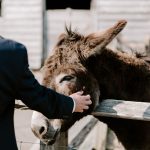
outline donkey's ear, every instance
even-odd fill
[[[103,32],[99,32],[91,34],[86,37],[86,42],[89,43],[90,50],[89,51],[89,55],[91,55],[97,53],[101,53],[104,48],[114,39],[114,37],[118,35],[118,33],[120,33],[125,26],[127,22],[125,20],[121,20],[119,21],[112,27],[108,29]]]

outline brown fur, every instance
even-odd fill
[[[100,89],[100,93],[99,102],[103,99],[111,98],[112,99],[120,99],[132,101],[141,101],[150,102],[150,68],[148,64],[143,60],[134,56],[131,56],[128,54],[117,51],[113,51],[105,47],[114,38],[116,34],[122,30],[122,24],[125,22],[121,22],[114,26],[118,29],[112,33],[113,28],[108,29],[106,34],[99,35],[95,34],[91,34],[85,37],[79,34],[67,29],[67,33],[61,35],[59,41],[54,49],[53,53],[47,60],[44,66],[44,74],[43,85],[50,87],[54,89],[59,92],[58,87],[54,82],[54,78],[61,73],[72,74],[77,77],[78,81],[75,84],[66,82],[68,87],[70,91],[66,93],[61,93],[68,95],[79,90],[84,89],[85,93],[89,93],[92,95],[93,105],[89,111],[85,113],[81,114],[74,114],[72,120],[68,121],[64,123],[62,128],[66,129],[72,125],[76,120],[80,118],[86,114],[91,112],[95,106],[97,102],[95,102],[95,94],[94,92],[96,84],[96,92]],[[98,119],[106,123],[116,134],[126,149],[131,150],[150,150],[150,123],[148,122],[134,121],[122,119],[112,118],[108,118],[98,117]]]

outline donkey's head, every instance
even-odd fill
[[[100,55],[103,50],[124,27],[127,21],[121,20],[111,28],[102,33],[97,32],[89,35],[85,37],[77,33],[71,31],[71,29],[66,29],[67,33],[60,35],[59,40],[53,51],[53,53],[47,60],[43,68],[43,85],[53,89],[60,93],[65,95],[69,95],[75,92],[82,90],[84,91],[84,94],[90,94],[91,96],[92,104],[89,109],[83,113],[74,113],[72,118],[69,120],[52,119],[48,119],[38,112],[34,112],[32,118],[31,127],[36,136],[41,139],[44,143],[49,144],[53,144],[56,139],[57,135],[60,130],[67,130],[73,123],[87,114],[89,114],[99,102],[99,98],[100,94],[99,86],[93,74],[88,70],[88,66],[86,66],[86,62],[90,56],[95,55]]]

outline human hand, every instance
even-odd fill
[[[74,100],[75,104],[75,107],[74,112],[83,112],[85,110],[89,109],[89,105],[93,104],[91,103],[93,102],[89,99],[91,98],[90,95],[83,95],[83,91],[79,91],[79,92],[74,93],[69,96]]]

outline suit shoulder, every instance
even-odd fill
[[[0,50],[9,51],[26,51],[26,47],[22,44],[16,41],[8,39],[3,39],[5,38],[1,39],[0,40]]]
[[[4,58],[2,59],[7,61],[8,60],[10,61],[8,62],[13,62],[17,67],[17,64],[21,66],[22,65],[27,64],[28,66],[28,58],[27,51],[26,47],[22,44],[13,40],[7,39],[0,39],[0,58]]]
[[[26,51],[27,51],[25,46],[21,43],[11,40],[8,40],[8,41],[12,47],[14,51],[15,51],[19,52],[17,51],[22,52],[26,53]]]

